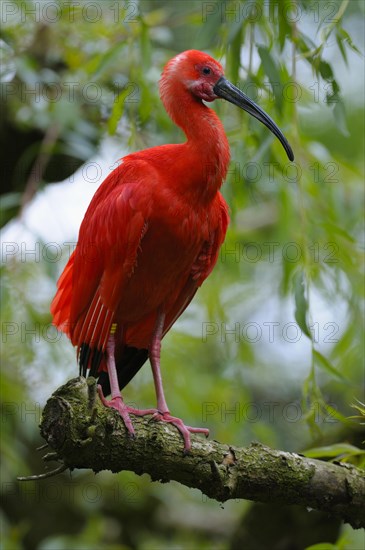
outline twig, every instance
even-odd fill
[[[19,481],[31,481],[36,480],[36,481],[56,476],[69,468],[67,465],[63,464],[57,468],[49,472],[28,476],[18,476],[17,479]]]
[[[25,186],[21,202],[21,209],[20,216],[22,216],[24,209],[33,197],[37,191],[51,156],[52,151],[55,145],[59,135],[59,128],[58,124],[52,124],[47,130],[43,138],[37,158],[35,160]]]

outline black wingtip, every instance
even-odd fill
[[[87,371],[89,368],[89,376],[97,377],[99,369],[103,356],[102,350],[95,348],[90,347],[90,345],[86,343],[82,343],[80,347],[79,358],[79,362],[80,376],[87,377]]]

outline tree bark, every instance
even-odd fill
[[[104,407],[97,396],[95,378],[84,379],[80,377],[71,380],[55,392],[46,404],[41,421],[41,433],[55,453],[46,455],[45,460],[56,458],[68,468],[89,468],[96,472],[106,469],[116,472],[129,469],[137,474],[148,473],[153,481],[167,482],[175,480],[189,487],[199,488],[206,496],[222,502],[231,499],[245,499],[279,504],[300,504],[310,509],[322,510],[347,522],[356,528],[365,527],[365,473],[351,465],[341,463],[337,464],[303,457],[297,454],[271,449],[258,443],[252,443],[248,448],[239,448],[192,435],[192,452],[184,456],[182,439],[176,428],[165,423],[151,421],[151,417],[133,417],[136,434],[135,439],[129,436],[117,411]]]

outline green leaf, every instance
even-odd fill
[[[111,48],[105,53],[97,57],[94,64],[92,66],[91,64],[93,60],[92,59],[88,68],[90,72],[90,76],[94,80],[98,80],[105,70],[112,64],[114,60],[120,56],[123,50],[126,46],[125,42],[121,41],[123,42],[118,43]]]
[[[319,71],[322,78],[328,81],[328,80],[332,80],[334,75],[333,76],[333,71],[331,66],[328,62],[321,60],[319,64]]]
[[[238,18],[238,19],[234,21],[230,24],[229,31],[227,39],[228,44],[230,44],[234,41],[238,41],[241,46],[242,42],[242,22],[241,18]]]
[[[200,25],[199,31],[196,37],[195,47],[198,49],[206,49],[216,42],[222,22],[222,15],[220,9],[217,9],[208,15],[204,15],[199,19]]]
[[[229,50],[230,70],[230,75],[233,81],[234,82],[238,82],[239,78],[240,60],[240,52],[242,40],[242,25],[241,23],[237,29],[236,33],[229,42],[230,42]]]
[[[130,89],[128,84],[118,95],[115,99],[111,115],[108,122],[108,132],[110,135],[114,135],[116,131],[118,123],[123,114],[124,110],[125,102],[126,97],[130,94]]]
[[[359,404],[352,404],[351,407],[357,410],[360,414],[361,415],[352,416],[349,418],[355,418],[363,420],[365,420],[365,404],[358,400],[357,400]],[[364,424],[364,422],[361,423]]]
[[[347,46],[355,52],[362,56],[363,56],[362,52],[356,47],[347,31],[343,28],[339,28],[338,27],[337,32],[339,36],[347,45]]]
[[[295,318],[299,326],[305,335],[306,334],[311,340],[312,338],[311,334],[308,328],[307,320],[308,310],[308,304],[307,299],[305,295],[305,276],[303,271],[295,273],[294,280],[294,286],[295,308]]]
[[[315,544],[305,548],[305,550],[338,550],[338,546],[331,543],[324,543],[326,542],[322,543]]]
[[[343,42],[344,42],[337,29],[336,36],[336,41],[339,49],[341,53],[343,59],[346,65],[348,65],[347,53],[346,52]]]
[[[293,38],[293,41],[299,51],[303,54],[307,54],[311,53],[310,57],[308,58],[309,60],[313,56],[313,52],[317,49],[316,43],[311,39],[307,36],[302,33],[301,34]]]
[[[349,417],[345,416],[341,413],[336,408],[332,407],[329,403],[325,403],[324,407],[329,419],[331,419],[332,423],[335,419],[336,420],[341,423],[352,428],[354,427],[354,422]]]
[[[325,228],[328,232],[329,233],[334,233],[340,236],[345,239],[351,243],[355,243],[356,242],[354,238],[344,229],[333,223],[329,221],[319,224],[319,225]]]
[[[316,447],[306,450],[301,453],[305,456],[309,458],[322,458],[326,457],[330,458],[334,458],[338,457],[342,455],[352,455],[350,456],[365,454],[365,451],[357,447],[350,444],[344,443],[338,443],[328,446]]]
[[[258,52],[260,56],[263,68],[265,73],[268,76],[278,107],[281,111],[282,103],[281,82],[280,75],[279,71],[269,51],[266,47],[262,46],[258,46]]]
[[[324,357],[321,353],[316,350],[313,350],[314,359],[318,366],[323,369],[326,370],[337,377],[343,381],[347,381],[347,378],[341,373],[331,364],[329,360]]]
[[[333,113],[337,127],[340,131],[345,137],[349,137],[350,133],[347,126],[346,115],[345,107],[343,101],[339,98],[335,105],[334,110],[333,108]]]
[[[289,12],[288,5],[282,6],[279,1],[277,4],[278,15],[279,33],[279,47],[281,52],[284,47],[286,38],[292,36],[292,26],[288,20],[288,16]]]

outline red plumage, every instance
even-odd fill
[[[95,193],[81,225],[77,246],[58,282],[58,289],[51,307],[54,324],[68,335],[78,350],[81,370],[85,374],[90,367],[93,375],[100,375],[101,371],[108,370],[113,398],[108,404],[118,409],[129,430],[133,431],[126,418],[131,411],[119,399],[113,378],[114,360],[121,387],[128,382],[150,354],[158,400],[158,418],[175,424],[184,435],[186,449],[190,448],[189,428],[181,425],[169,414],[163,394],[159,365],[159,342],[188,305],[199,287],[210,274],[217,260],[220,247],[224,240],[229,219],[227,206],[219,190],[227,171],[229,160],[229,148],[222,124],[216,114],[202,102],[216,100],[218,85],[224,79],[222,66],[205,53],[191,50],[175,57],[165,67],[160,84],[161,98],[169,115],[185,132],[188,141],[181,144],[159,146],[126,156]],[[104,378],[104,389],[109,387]]]

